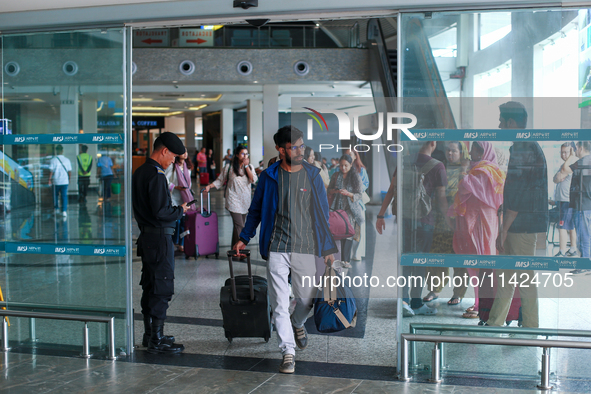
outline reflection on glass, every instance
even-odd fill
[[[126,277],[120,274],[125,266],[125,259],[114,255],[107,257],[99,255],[106,245],[118,250],[125,245],[124,221],[122,215],[112,216],[112,206],[106,214],[103,210],[103,192],[97,170],[99,155],[106,153],[113,160],[113,174],[124,169],[123,144],[114,142],[124,132],[123,29],[112,29],[9,35],[2,35],[3,80],[1,110],[11,133],[0,149],[2,221],[2,241],[15,250],[6,254],[6,264],[0,273],[0,282],[6,299],[13,304],[39,304],[51,311],[82,312],[97,308],[122,316],[125,307]],[[37,331],[41,340],[49,344],[79,343],[79,326],[60,325],[60,330],[43,330],[45,322],[40,322]],[[10,333],[10,340],[29,337],[27,325],[14,325]],[[113,206],[122,206],[126,200],[122,192],[110,199]],[[116,334],[119,347],[125,342],[125,331],[119,328]]]

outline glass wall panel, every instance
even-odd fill
[[[0,271],[0,282],[6,307],[11,310],[115,316],[116,347],[125,349],[126,343],[126,271],[123,173],[125,168],[124,147],[124,34],[122,29],[95,30],[11,35],[2,36],[2,163],[2,264]],[[9,339],[12,347],[60,348],[79,352],[82,348],[82,322],[20,318],[10,318]],[[108,346],[106,324],[89,323],[91,348],[100,354]]]
[[[590,21],[588,10],[536,10],[472,14],[435,13],[427,20],[423,14],[401,15],[401,52],[403,99],[398,107],[418,117],[413,141],[401,133],[403,153],[399,158],[398,182],[401,241],[401,272],[406,278],[417,277],[419,283],[403,289],[402,332],[410,332],[412,324],[417,333],[446,335],[581,340],[562,330],[588,330],[588,320],[573,312],[585,307],[590,295],[586,273],[590,272],[587,204],[590,200],[587,164],[591,137],[586,85],[590,67],[587,32]],[[533,380],[539,379],[541,348],[458,344],[444,344],[444,375],[474,374]],[[567,387],[569,378],[589,378],[589,371],[576,366],[581,350],[552,349],[551,370]],[[432,365],[432,342],[412,345],[411,369],[419,372]],[[456,49],[455,64],[451,64],[441,48]],[[454,38],[441,33],[456,29]],[[500,328],[495,333],[484,325]]]

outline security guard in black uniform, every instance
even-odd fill
[[[142,274],[140,284],[143,290],[141,301],[145,330],[142,344],[148,347],[149,353],[181,353],[184,349],[183,345],[174,343],[174,337],[163,336],[163,328],[169,301],[174,293],[174,247],[172,239],[176,222],[188,208],[187,203],[173,207],[165,173],[165,169],[172,164],[176,156],[184,154],[186,150],[181,140],[174,133],[164,132],[155,140],[153,152],[146,162],[135,171],[132,178],[132,199],[135,218],[141,231],[137,244],[138,255],[142,260]]]

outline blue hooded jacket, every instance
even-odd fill
[[[260,255],[266,260],[269,255],[269,249],[278,202],[278,172],[281,161],[277,161],[259,175],[259,182],[250,206],[245,226],[239,236],[241,241],[246,245],[255,236],[257,226],[261,224],[259,240]],[[316,255],[320,257],[334,253],[338,251],[329,228],[329,209],[326,191],[318,168],[303,161],[302,165],[308,175],[312,187],[311,212],[316,241]]]

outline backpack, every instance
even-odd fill
[[[432,205],[431,196],[427,194],[424,184],[425,175],[441,162],[436,159],[432,158],[425,164],[419,168],[415,163],[404,166],[403,188],[402,193],[404,204],[403,218],[408,219],[420,220],[428,216],[432,209]]]

